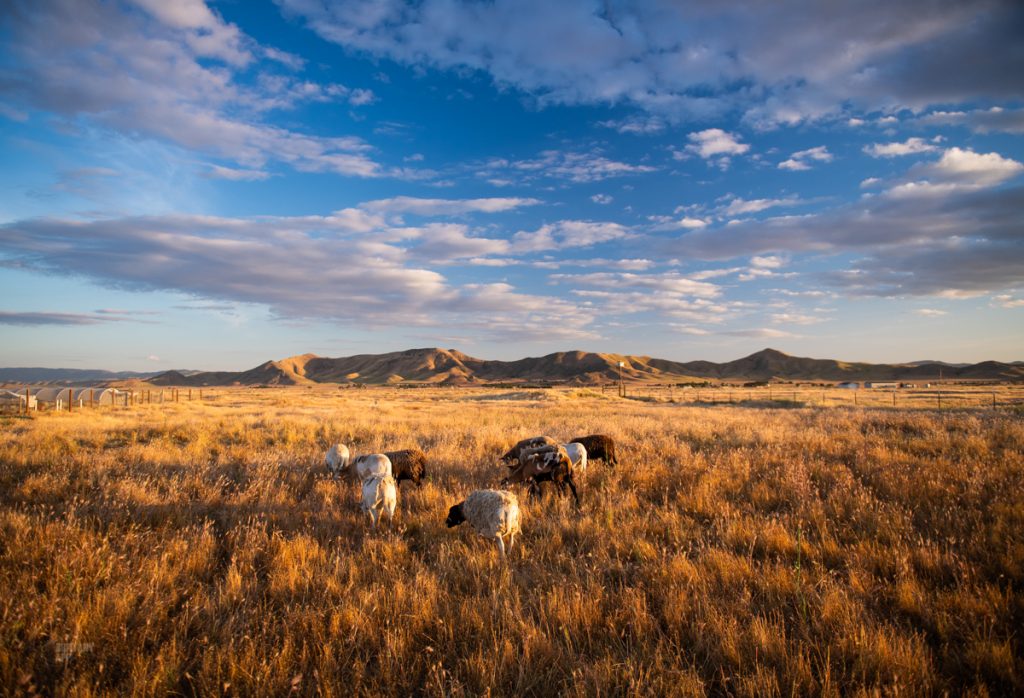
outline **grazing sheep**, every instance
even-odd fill
[[[598,434],[572,438],[572,442],[580,443],[585,447],[589,460],[599,459],[603,460],[610,466],[614,467],[618,465],[614,440],[610,436]]]
[[[393,477],[399,485],[404,480],[410,480],[420,487],[421,479],[427,476],[426,469],[426,455],[418,449],[408,449],[397,451],[387,452],[383,454],[388,457],[392,464]]]
[[[581,475],[586,473],[588,462],[588,455],[587,450],[583,444],[575,442],[562,445],[572,463],[574,471],[580,473]]]
[[[374,476],[393,476],[393,469],[391,461],[385,454],[379,453],[373,454],[366,454],[358,456],[352,461],[349,470],[354,472],[360,481],[364,481],[368,478]]]
[[[333,479],[336,479],[348,466],[350,458],[350,453],[347,445],[341,443],[337,443],[330,448],[326,455],[326,465]]]
[[[507,464],[510,464],[519,459],[520,452],[525,449],[558,444],[555,440],[546,436],[537,436],[521,440],[509,449],[499,460]]]
[[[446,520],[447,527],[451,528],[467,521],[478,534],[486,538],[496,539],[501,554],[504,558],[507,551],[502,537],[508,536],[508,551],[512,550],[515,535],[521,532],[520,523],[520,511],[517,497],[509,492],[494,490],[476,490],[468,495],[464,501],[451,507]]]
[[[510,474],[500,482],[502,486],[513,483],[528,482],[529,492],[535,496],[539,494],[539,485],[543,482],[552,482],[563,495],[567,485],[570,490],[578,507],[580,502],[573,475],[573,465],[565,449],[557,445],[524,450],[518,464],[509,466]]]
[[[393,520],[397,502],[397,489],[395,481],[390,475],[375,475],[362,480],[362,509],[370,515],[373,528],[377,528],[378,522],[383,512],[388,515],[389,522]]]

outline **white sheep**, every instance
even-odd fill
[[[362,480],[362,509],[369,514],[374,528],[376,528],[383,512],[388,515],[389,521],[393,521],[397,500],[397,487],[394,479],[389,475],[376,475]]]
[[[346,444],[341,443],[337,443],[330,448],[326,455],[326,465],[333,479],[336,479],[348,466],[350,458],[350,452]]]
[[[478,534],[486,538],[496,539],[501,554],[504,558],[507,551],[502,537],[508,536],[508,551],[512,550],[515,535],[521,532],[520,523],[520,510],[517,497],[510,492],[495,490],[476,490],[468,495],[464,501],[451,507],[445,524],[450,528],[467,521]]]
[[[369,478],[375,476],[393,476],[393,466],[391,461],[388,456],[382,453],[375,453],[373,454],[366,454],[358,456],[352,461],[352,465],[357,476],[360,481],[364,481]]]
[[[587,471],[587,450],[583,444],[575,442],[564,444],[563,446],[568,456],[572,463],[574,470],[582,475]]]

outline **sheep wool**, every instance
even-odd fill
[[[397,502],[397,489],[395,481],[390,475],[377,475],[365,479],[362,484],[362,509],[369,514],[374,528],[376,528],[382,514],[386,513],[389,520],[393,520]]]
[[[464,516],[476,532],[482,536],[490,538],[514,535],[520,532],[520,511],[517,497],[511,492],[495,490],[477,490],[468,495],[462,507]]]
[[[326,463],[329,471],[334,478],[348,467],[350,456],[350,452],[347,446],[342,443],[337,443],[330,448],[326,455]]]

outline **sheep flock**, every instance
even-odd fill
[[[614,441],[610,436],[597,434],[580,437],[563,445],[547,436],[536,436],[519,441],[500,457],[499,462],[507,468],[507,475],[500,480],[501,489],[477,489],[449,508],[445,523],[450,528],[468,522],[471,528],[482,537],[495,541],[503,557],[512,549],[516,534],[521,533],[521,514],[517,496],[505,488],[514,484],[524,484],[530,496],[539,496],[541,483],[549,483],[563,496],[571,493],[577,506],[580,502],[576,479],[586,473],[589,461],[602,460],[610,466],[617,465]],[[325,457],[327,469],[333,479],[347,475],[361,483],[361,509],[370,516],[372,528],[376,528],[384,515],[392,522],[397,506],[399,485],[404,481],[410,481],[419,486],[427,474],[428,461],[425,453],[416,448],[353,456],[347,444],[337,443],[328,450]]]

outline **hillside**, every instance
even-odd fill
[[[291,385],[325,383],[395,384],[408,383],[428,383],[448,385],[503,382],[539,382],[595,385],[617,382],[621,362],[623,379],[630,382],[690,382],[698,380],[759,381],[776,380],[826,381],[901,380],[936,380],[941,375],[946,379],[1024,381],[1024,365],[988,361],[969,365],[955,365],[938,362],[907,364],[873,364],[795,357],[773,349],[766,349],[741,359],[720,363],[709,361],[678,362],[642,356],[570,351],[510,361],[497,361],[475,358],[452,349],[420,348],[397,352],[329,358],[306,354],[268,362],[243,372],[211,372],[186,375],[179,372],[169,372],[149,379],[152,384],[191,386],[218,385]]]

